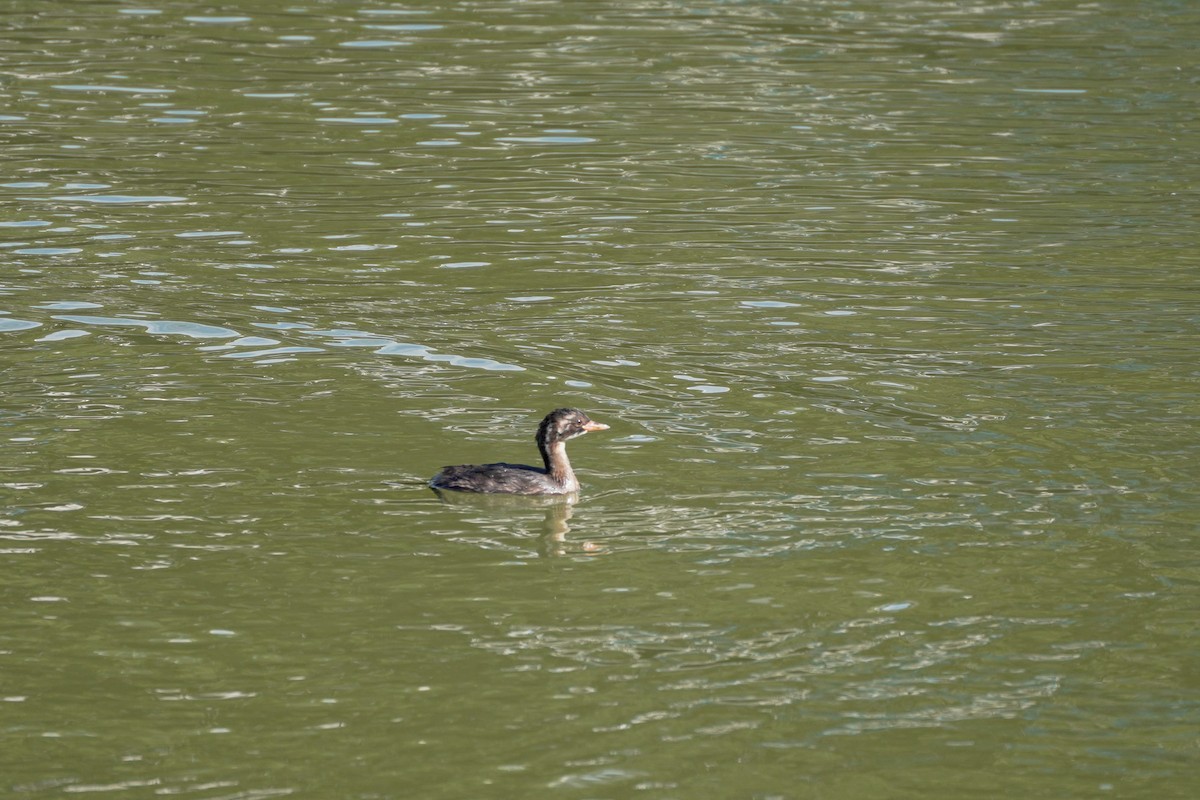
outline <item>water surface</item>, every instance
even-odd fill
[[[0,574],[0,789],[15,796],[662,797],[1190,797],[1197,777],[1197,494],[1196,87],[1192,66],[1200,12],[1180,2],[665,2],[392,4],[372,1],[233,5],[16,3],[0,57],[2,347]],[[571,444],[585,490],[576,504],[442,502],[422,485],[443,463],[532,460],[536,421],[555,405],[577,405],[613,428]]]

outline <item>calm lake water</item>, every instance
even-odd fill
[[[0,35],[0,365],[0,609],[0,795],[16,797],[365,798],[1192,798],[1200,781],[1200,407],[1198,247],[1200,5],[1182,0],[988,0],[269,2],[17,0]],[[585,490],[575,505],[439,500],[422,482],[447,463],[536,460],[532,431],[545,412],[576,405],[612,428],[571,444]]]

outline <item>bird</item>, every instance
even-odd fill
[[[429,486],[436,491],[444,490],[490,494],[543,495],[564,495],[579,492],[580,486],[566,454],[566,441],[589,432],[607,430],[609,426],[592,420],[587,414],[577,408],[557,408],[545,416],[537,429],[536,442],[544,464],[543,468],[519,464],[499,463],[446,466],[429,481]]]

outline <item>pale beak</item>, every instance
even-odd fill
[[[609,429],[608,425],[591,421],[589,421],[582,426],[585,431],[601,431]]]

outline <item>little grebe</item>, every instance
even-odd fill
[[[539,425],[536,441],[544,463],[544,468],[515,464],[501,463],[448,466],[428,482],[434,490],[450,490],[467,492],[533,495],[566,494],[577,492],[580,486],[567,457],[566,441],[591,431],[606,430],[610,426],[592,421],[584,412],[573,408],[559,408],[548,414]]]

